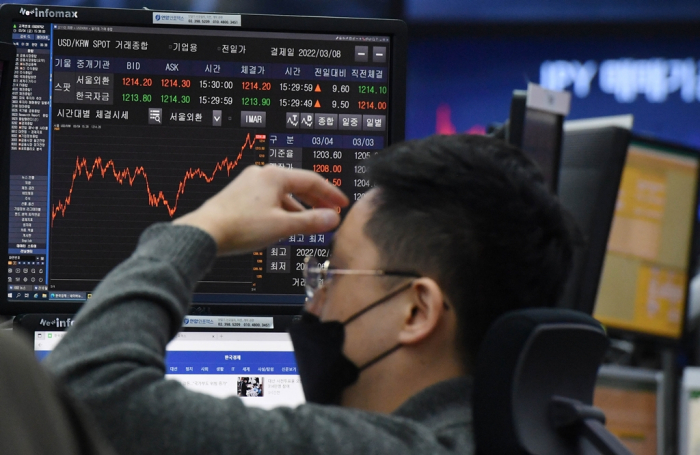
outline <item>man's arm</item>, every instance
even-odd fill
[[[153,226],[144,234],[134,255],[108,275],[57,348],[45,361],[49,367],[77,398],[88,405],[111,441],[121,453],[135,454],[166,453],[173,455],[223,453],[249,454],[258,453],[370,453],[377,448],[377,438],[407,454],[416,429],[405,430],[417,425],[397,426],[394,419],[339,408],[304,405],[296,409],[279,409],[272,412],[245,407],[238,397],[223,400],[187,390],[178,382],[163,379],[165,346],[178,330],[193,287],[201,273],[214,257],[214,242],[203,231],[187,226],[164,225]]]

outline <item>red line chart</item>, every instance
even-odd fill
[[[112,175],[119,184],[123,185],[126,181],[132,187],[137,177],[141,176],[145,180],[149,205],[155,207],[164,206],[172,219],[177,210],[179,200],[184,192],[188,181],[197,178],[201,178],[207,183],[211,183],[219,172],[224,171],[230,176],[231,171],[238,166],[246,148],[253,149],[256,137],[248,133],[239,153],[233,161],[227,157],[217,163],[210,175],[198,168],[194,169],[190,168],[185,174],[179,184],[178,190],[172,202],[168,200],[162,191],[152,191],[149,182],[147,172],[143,166],[136,167],[132,170],[128,168],[118,170],[113,160],[103,161],[102,157],[97,157],[90,167],[86,158],[77,157],[75,169],[73,172],[71,185],[67,196],[51,207],[51,224],[52,228],[55,218],[60,214],[63,218],[67,209],[70,205],[76,179],[84,174],[89,182],[97,172],[103,179],[107,175]]]

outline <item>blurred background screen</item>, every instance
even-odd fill
[[[584,2],[563,2],[552,0],[533,0],[525,2],[517,0],[406,0],[404,6],[405,18],[410,21],[441,22],[481,21],[490,22],[498,21],[515,22],[551,22],[591,20],[598,21],[652,21],[700,18],[700,2],[684,0],[668,0],[662,3],[652,0],[588,0]]]
[[[641,33],[620,34],[556,35],[543,28],[532,28],[528,33],[475,35],[448,37],[425,36],[412,39],[409,51],[407,113],[407,138],[419,138],[433,133],[484,132],[488,124],[505,120],[509,108],[512,90],[526,87],[528,82],[536,82],[547,88],[571,91],[573,95],[571,111],[567,119],[634,113],[636,132],[693,146],[700,146],[700,81],[698,77],[700,38],[660,33],[645,35]]]

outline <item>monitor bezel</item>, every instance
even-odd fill
[[[674,347],[680,344],[687,335],[686,331],[690,298],[690,286],[694,271],[697,265],[697,254],[700,252],[695,240],[700,228],[700,222],[697,209],[700,198],[700,150],[684,145],[654,138],[638,134],[632,133],[628,148],[636,144],[659,148],[666,148],[696,157],[698,161],[698,168],[696,172],[696,188],[694,199],[695,214],[693,218],[688,255],[687,279],[680,331],[679,337],[672,337],[628,329],[623,329],[615,326],[605,325],[606,331],[611,338],[617,338],[644,343],[648,342],[665,347]],[[595,318],[595,305],[592,312]]]
[[[391,52],[389,81],[390,91],[388,132],[390,145],[405,139],[406,95],[406,77],[408,34],[406,24],[399,19],[350,18],[241,14],[241,27],[163,25],[153,24],[153,13],[160,12],[191,14],[236,14],[207,12],[152,10],[52,6],[21,4],[2,4],[0,8],[0,41],[12,41],[12,22],[134,26],[227,31],[276,31],[387,36],[391,38]],[[85,303],[80,301],[8,301],[7,294],[3,293],[0,299],[0,315],[12,315],[22,313],[74,313]],[[5,133],[0,162],[0,186],[9,195],[9,160],[10,156],[9,121],[0,126]],[[77,11],[78,19],[68,18],[37,18],[20,14],[20,8],[38,8],[51,11]],[[216,314],[230,314],[240,303],[208,303],[194,305]],[[8,239],[9,199],[0,200],[0,238]],[[265,314],[270,314],[276,304],[257,304],[250,307],[267,308]],[[3,115],[10,115],[10,103],[3,103]],[[290,309],[298,314],[301,307],[297,304],[289,304]],[[8,84],[8,93],[11,93],[12,84]],[[11,62],[14,67],[14,54]]]
[[[269,307],[265,307],[263,312],[259,306],[256,312],[254,308],[244,306],[232,307],[230,313],[224,316],[237,317],[247,316],[254,317],[273,317],[275,324],[272,329],[217,327],[189,327],[181,324],[180,331],[191,332],[214,332],[261,333],[286,333],[291,325],[297,322],[300,317],[298,312],[292,313],[286,306],[274,305]],[[22,335],[33,337],[35,332],[42,331],[66,331],[70,327],[56,327],[41,324],[41,320],[52,321],[57,319],[74,322],[77,315],[73,313],[23,313],[15,317],[12,322],[13,331]],[[185,316],[205,318],[212,315],[195,315],[189,314]]]

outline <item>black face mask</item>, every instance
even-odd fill
[[[343,354],[343,347],[345,339],[345,326],[365,313],[409,288],[412,283],[410,282],[376,301],[353,315],[343,322],[337,321],[321,322],[317,316],[303,310],[301,321],[291,326],[289,330],[290,336],[293,343],[296,362],[305,396],[307,402],[322,404],[338,404],[343,390],[358,380],[360,372],[381,360],[401,347],[400,342],[363,365],[358,367]]]

